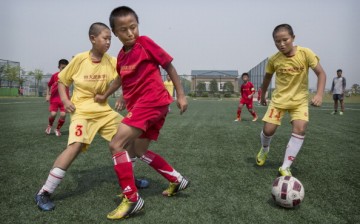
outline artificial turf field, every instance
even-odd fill
[[[347,103],[344,116],[330,115],[332,104],[327,102],[320,108],[310,108],[310,121],[303,147],[292,167],[292,173],[303,183],[305,190],[305,200],[297,209],[286,209],[276,206],[271,199],[271,185],[282,162],[285,148],[291,132],[288,115],[284,118],[283,123],[273,138],[269,158],[263,167],[255,166],[255,157],[260,147],[259,133],[262,127],[262,121],[252,122],[250,114],[244,109],[242,123],[233,122],[238,100],[189,100],[189,110],[181,117],[173,103],[158,142],[152,144],[150,148],[164,157],[180,172],[191,180],[191,187],[172,198],[162,197],[161,193],[168,185],[164,178],[140,161],[136,163],[135,172],[137,177],[146,177],[151,183],[150,188],[139,191],[145,202],[145,209],[136,216],[119,222],[134,223],[360,223],[360,103]],[[106,219],[106,214],[114,209],[120,201],[115,195],[120,192],[109,151],[105,140],[98,136],[94,140],[88,152],[81,154],[69,169],[63,181],[53,195],[56,208],[53,212],[41,212],[35,204],[33,197],[45,180],[56,156],[65,148],[67,142],[69,118],[63,128],[63,136],[59,138],[54,135],[47,136],[44,132],[47,125],[48,110],[43,98],[18,98],[0,98],[0,223],[115,223]],[[264,115],[266,108],[257,106],[255,108],[260,117]]]

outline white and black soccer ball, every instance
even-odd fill
[[[280,176],[275,179],[272,186],[272,197],[276,204],[283,207],[288,208],[293,208],[297,206],[303,201],[305,194],[304,188],[302,184],[297,178],[290,176]]]

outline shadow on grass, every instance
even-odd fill
[[[73,176],[74,182],[77,182],[77,185],[76,189],[65,192],[63,191],[58,193],[54,195],[57,200],[61,200],[81,194],[85,194],[87,192],[91,191],[99,186],[103,183],[110,183],[118,186],[118,181],[113,169],[113,166],[109,165],[110,166],[105,166],[74,172],[67,174]],[[145,195],[158,194],[157,189],[149,190],[156,187],[154,186],[158,186],[162,183],[157,183],[157,180],[150,179],[146,177],[146,178],[150,183],[149,189],[139,189],[140,193]],[[120,186],[119,188],[119,192],[114,192],[114,196],[115,195],[120,193]]]
[[[281,210],[284,211],[288,211],[290,212],[295,211],[299,209],[300,209],[301,205],[299,205],[294,208],[288,208],[282,207],[276,204],[273,199],[269,198],[271,199],[268,199],[267,204],[268,204],[275,209]]]

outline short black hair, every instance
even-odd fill
[[[100,34],[103,29],[107,29],[110,30],[110,28],[105,24],[100,22],[96,22],[92,24],[89,29],[89,38],[92,35],[96,37],[97,36]]]
[[[60,59],[58,63],[59,68],[60,66],[61,65],[68,65],[69,63],[69,61],[65,59]]]
[[[290,35],[293,36],[294,36],[293,28],[288,24],[281,24],[277,26],[274,29],[272,35],[274,39],[275,34],[279,31],[283,29],[287,30]]]
[[[337,72],[342,72],[342,69],[338,69]]]
[[[241,75],[241,79],[243,76],[248,76],[249,78],[249,74],[248,73],[244,73]]]
[[[110,25],[111,29],[114,29],[114,23],[115,17],[128,16],[126,15],[133,14],[137,22],[138,23],[139,23],[139,19],[138,16],[134,10],[129,7],[125,6],[121,6],[114,9],[113,10],[110,15],[109,20]]]

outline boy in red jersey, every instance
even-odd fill
[[[169,55],[151,39],[145,36],[139,36],[138,23],[138,16],[131,8],[124,6],[114,9],[111,13],[110,18],[110,25],[114,34],[123,43],[123,47],[119,53],[117,63],[117,71],[119,75],[114,81],[107,91],[102,95],[99,94],[94,97],[97,102],[103,102],[122,85],[123,95],[128,113],[119,126],[116,134],[110,143],[110,149],[113,155],[114,169],[118,177],[119,183],[123,191],[124,198],[121,204],[113,211],[108,214],[107,219],[121,219],[135,213],[143,208],[144,202],[140,196],[134,183],[133,169],[131,164],[130,157],[137,156],[143,161],[147,163],[163,176],[170,182],[169,188],[162,192],[164,196],[171,196],[184,189],[189,186],[189,181],[179,173],[171,166],[159,155],[147,149],[152,140],[157,140],[160,130],[165,122],[165,118],[168,112],[168,106],[173,100],[166,89],[162,81],[160,72],[159,65],[165,69],[173,82],[178,95],[177,102],[181,114],[187,110],[187,101],[177,73],[172,63],[173,58]]]
[[[235,121],[241,121],[241,112],[244,105],[246,105],[249,111],[253,117],[253,120],[251,121],[256,121],[258,117],[257,116],[256,112],[253,109],[253,96],[255,93],[254,85],[249,81],[249,77],[248,73],[243,73],[242,76],[241,76],[244,83],[241,86],[241,97],[238,108],[237,113],[237,119],[236,117]]]
[[[60,115],[56,129],[54,131],[56,136],[61,136],[60,128],[62,127],[65,122],[66,114],[66,112],[58,91],[58,74],[69,64],[68,60],[64,59],[60,59],[58,64],[59,72],[56,73],[52,75],[49,81],[47,86],[47,90],[46,101],[50,103],[49,107],[50,115],[48,119],[49,123],[48,122],[48,126],[45,131],[48,136],[51,132],[51,129],[56,117],[58,109],[59,111],[60,109]],[[69,88],[66,88],[66,92],[69,97]]]

